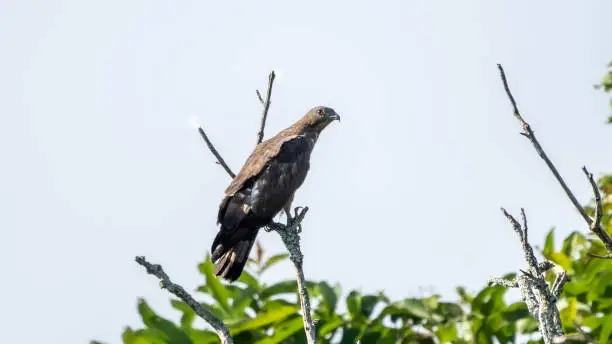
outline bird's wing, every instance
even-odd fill
[[[245,183],[251,178],[259,174],[269,162],[272,159],[277,156],[283,144],[284,143],[294,138],[299,135],[293,134],[294,135],[280,136],[278,135],[268,140],[263,142],[256,147],[239,172],[232,181],[225,191],[225,196],[232,196],[242,188]]]

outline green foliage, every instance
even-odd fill
[[[608,70],[606,74],[604,75],[600,84],[596,84],[595,87],[597,89],[601,89],[605,92],[608,93],[612,92],[612,63],[611,61],[608,65]],[[609,116],[607,122],[612,125],[612,116]],[[612,108],[612,97],[609,102],[610,106],[611,110]]]

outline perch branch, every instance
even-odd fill
[[[261,119],[260,128],[258,133],[257,144],[261,143],[263,141],[264,133],[265,126],[268,112],[270,105],[270,101],[275,74],[273,70],[269,75],[268,82],[268,86],[266,94],[266,98],[264,102],[259,91],[256,92],[260,101],[263,105],[263,107]]]
[[[562,177],[543,149],[536,137],[530,125],[525,121],[520,113],[516,102],[512,94],[502,65],[497,65],[502,80],[505,91],[512,105],[514,115],[521,125],[523,129],[522,135],[529,139],[538,154],[545,162],[561,186],[572,203],[587,223],[590,230],[594,232],[602,241],[606,247],[608,251],[612,253],[612,239],[606,232],[602,230],[600,223],[601,216],[598,218],[596,213],[595,220],[591,219],[567,185]],[[591,173],[583,166],[583,171],[587,176],[593,188],[596,200],[597,207],[601,207],[601,201],[598,189]]]
[[[303,255],[300,248],[300,243],[299,230],[301,223],[309,208],[305,207],[300,212],[296,211],[295,217],[285,225],[278,223],[272,221],[267,227],[277,231],[290,254],[290,258],[296,269],[298,290],[303,316],[304,328],[308,344],[316,344],[315,327],[312,319],[310,301],[303,270]],[[258,91],[256,92],[259,99],[263,105],[263,109],[258,139],[256,145],[262,142],[270,101],[273,83],[275,78],[275,74],[273,70],[269,75],[269,81],[265,102]],[[219,162],[224,168],[230,177],[235,178],[234,174],[224,161],[201,127],[198,130],[208,146]]]
[[[205,309],[181,286],[173,283],[160,265],[156,264],[152,264],[147,261],[145,257],[139,256],[134,259],[138,264],[144,267],[148,273],[157,277],[160,281],[160,286],[176,296],[187,304],[193,311],[214,328],[223,344],[232,344],[233,341],[227,328],[220,319]]]
[[[308,343],[316,344],[315,329],[311,314],[311,309],[310,300],[306,284],[306,280],[303,271],[303,255],[301,251],[300,240],[298,229],[309,208],[305,207],[299,213],[296,209],[296,214],[290,224],[282,230],[278,231],[284,244],[290,253],[290,259],[295,267],[297,275],[297,282],[303,316],[303,321]]]

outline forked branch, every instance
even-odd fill
[[[521,208],[522,224],[518,221],[502,207],[502,211],[513,227],[520,239],[526,261],[529,268],[528,271],[521,270],[515,279],[511,281],[497,278],[489,278],[489,284],[515,288],[519,288],[522,299],[526,304],[529,311],[539,324],[540,331],[546,344],[554,343],[559,338],[563,338],[563,333],[556,301],[560,294],[563,287],[568,280],[567,275],[564,270],[558,277],[550,290],[544,278],[543,271],[550,269],[553,265],[549,262],[538,263],[537,259],[531,246],[528,241],[528,231],[527,222],[524,210]]]
[[[611,256],[612,254],[612,238],[602,229],[601,224],[602,203],[599,191],[591,173],[583,166],[583,171],[586,175],[592,187],[595,198],[596,206],[596,212],[594,220],[590,217],[569,188],[555,166],[546,154],[536,137],[530,125],[525,121],[520,112],[511,91],[502,64],[497,65],[502,80],[505,91],[512,105],[514,115],[521,125],[523,129],[522,135],[530,140],[538,155],[542,158],[553,174],[574,206],[581,215],[593,233],[598,236],[603,243]]]

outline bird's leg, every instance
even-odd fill
[[[271,232],[276,231],[283,230],[287,227],[292,223],[293,219],[290,212],[290,207],[288,204],[284,206],[283,211],[286,213],[287,221],[286,225],[280,224],[282,223],[277,223],[273,221],[268,224],[268,225],[264,226],[264,230],[267,232]]]
[[[291,225],[289,224],[293,221],[293,217],[291,215],[291,207],[294,197],[295,193],[292,193],[283,208],[287,218],[287,225]]]
[[[283,211],[285,212],[287,220],[285,225],[273,221],[264,227],[265,232],[269,232],[283,230],[292,225],[293,221],[294,221],[295,217],[291,215],[291,206],[293,199],[294,195],[292,194],[287,202],[283,207]],[[293,210],[297,217],[298,209],[303,207],[298,207]],[[298,232],[302,231],[301,230],[301,226],[298,226]]]
[[[291,214],[291,207],[289,203],[284,206],[284,211],[286,215],[287,221],[287,225],[291,225],[290,224],[293,220],[293,218]]]

